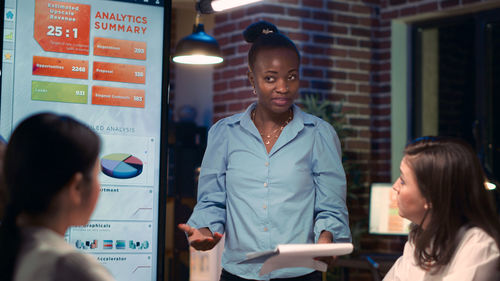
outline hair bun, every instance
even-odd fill
[[[243,33],[246,42],[251,43],[252,43],[258,38],[263,35],[265,35],[271,33],[279,33],[277,27],[273,24],[269,22],[265,21],[258,21],[248,26]]]

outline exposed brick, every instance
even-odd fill
[[[390,49],[391,47],[391,41],[388,40],[386,41],[379,42],[378,47],[382,49]]]
[[[227,108],[226,104],[218,104],[220,105],[215,105],[214,108],[214,113],[220,113],[225,112]]]
[[[230,103],[228,107],[229,111],[240,111],[244,109],[245,108],[243,103],[237,102],[235,103]]]
[[[328,32],[330,33],[343,34],[347,34],[348,32],[348,28],[344,26],[334,25],[329,25],[327,29]]]
[[[390,51],[385,51],[387,52],[377,52],[373,54],[373,58],[377,60],[386,60],[390,59]]]
[[[358,85],[358,92],[363,93],[370,93],[372,89],[373,88],[369,85],[365,85],[361,84],[363,85]]]
[[[337,57],[347,57],[348,53],[348,51],[344,49],[332,48],[331,48],[326,51],[326,53],[327,55]]]
[[[217,13],[215,16],[215,17],[214,21],[216,25],[227,22],[228,18],[229,20],[229,13]]]
[[[369,82],[370,78],[371,77],[367,74],[355,73],[349,73],[348,76],[349,79],[357,81]]]
[[[357,67],[357,63],[356,61],[348,60],[340,60],[336,61],[336,66],[342,68],[352,69],[356,69]]]
[[[373,109],[372,107],[372,112],[373,116],[382,115],[380,116],[390,115],[391,111],[390,108],[378,108],[374,107]]]
[[[349,52],[349,57],[353,58],[366,59],[371,59],[371,52],[367,51],[351,50]]]
[[[438,4],[436,2],[432,2],[430,3],[422,4],[422,5],[418,7],[418,13],[424,13],[434,11],[436,11],[438,7]]]
[[[324,76],[323,75],[323,71],[317,68],[307,68],[303,67],[302,70],[301,76],[304,77],[316,77],[316,78]]]
[[[397,5],[405,4],[406,2],[406,0],[389,0],[389,4],[394,6]]]
[[[370,104],[370,98],[368,96],[360,95],[349,95],[348,97],[348,101],[353,103],[364,104]]]
[[[346,147],[349,149],[358,149],[369,150],[370,148],[370,143],[367,141],[351,140],[347,140],[346,143]]]
[[[239,45],[238,48],[238,53],[242,53],[247,54],[250,48],[250,44],[241,44],[243,45]]]
[[[360,40],[359,44],[361,46],[359,47],[368,48],[375,48],[375,42],[371,40]]]
[[[304,53],[314,54],[316,55],[325,54],[325,48],[322,47],[317,45],[311,45],[307,44],[309,45],[304,45],[302,50],[303,50]]]
[[[390,82],[390,73],[380,73],[373,76],[374,77],[374,81],[379,82]]]
[[[368,27],[378,27],[379,25],[379,20],[375,18],[360,17],[358,21],[360,25]]]
[[[337,44],[347,46],[357,46],[357,40],[348,38],[339,38],[341,37],[337,38]]]
[[[234,47],[225,47],[227,48],[222,48],[221,50],[223,57],[228,57],[233,55],[236,54],[236,48]]]
[[[361,130],[358,132],[358,136],[364,138],[371,138],[371,132],[368,130]],[[369,154],[365,154],[367,155],[367,159],[371,158]]]
[[[327,7],[329,10],[340,11],[349,11],[349,5],[346,3],[334,1],[330,2],[329,0],[327,3]]]
[[[356,87],[355,84],[347,83],[337,83],[335,86],[336,90],[343,91],[348,91],[352,92],[355,91]]]
[[[306,42],[309,41],[309,37],[311,37],[306,33],[300,33],[290,32],[289,34],[288,32],[288,36],[292,41],[296,42],[298,41],[302,41]]]
[[[300,87],[303,89],[307,89],[311,86],[310,85],[309,81],[305,80],[301,80],[300,83]]]
[[[354,16],[352,16],[339,14],[337,15],[336,16],[336,22],[350,24],[357,24],[358,22],[358,18]]]
[[[282,6],[278,5],[266,4],[262,4],[264,5],[258,6],[255,7],[259,7],[260,11],[264,12],[268,14],[284,14],[285,10],[286,9]],[[251,13],[250,12],[248,13],[253,14],[253,12]]]
[[[296,29],[300,27],[300,25],[298,21],[292,20],[279,19],[276,23],[277,26],[282,29],[283,28],[291,28]]]
[[[232,20],[238,20],[242,18],[245,14],[245,10],[243,9],[235,9],[234,11],[230,13],[229,18]]]
[[[374,33],[374,37],[379,38],[377,39],[388,38],[391,36],[391,31],[390,29],[388,30],[375,30]]]
[[[371,30],[369,29],[364,28],[360,28],[352,27],[351,30],[351,35],[356,36],[370,37],[371,35]]]
[[[302,21],[302,27],[306,32],[315,31],[324,31],[325,29],[325,25],[320,23],[312,22],[308,21],[304,21],[303,23]]]
[[[311,81],[311,88],[314,89],[329,90],[333,88],[333,83],[325,81]]]
[[[228,87],[227,82],[223,81],[215,83],[214,84],[214,90],[217,91],[223,91],[227,89]]]
[[[326,76],[327,78],[340,79],[345,79],[347,78],[347,74],[346,72],[334,71],[327,71]]]
[[[382,13],[381,18],[383,20],[390,20],[398,17],[399,13],[398,14],[398,10],[393,10],[395,11],[386,12]]]
[[[376,119],[372,121],[372,125],[376,127],[389,127],[391,124],[390,120],[378,120]]]
[[[323,6],[324,1],[320,0],[302,0],[302,4],[305,6],[311,7],[322,8]]]
[[[214,34],[224,34],[232,32],[236,29],[236,24],[229,22],[228,22],[225,24],[217,25],[214,29]]]
[[[227,62],[228,65],[231,66],[241,65],[245,63],[245,57],[234,57],[230,59]]]
[[[451,7],[456,6],[460,3],[459,2],[458,0],[446,0],[442,2],[441,3],[441,8],[445,9]]]
[[[361,2],[363,3],[372,4],[380,4],[381,0],[362,0]]]
[[[391,104],[391,96],[389,95],[385,96],[372,96],[372,103],[375,105],[387,104]]]
[[[390,131],[373,131],[372,134],[373,137],[376,138],[390,138]]]
[[[248,19],[246,20],[242,20],[238,22],[238,30],[240,30],[242,31],[238,33],[242,33],[243,30],[255,21]]]
[[[312,66],[330,67],[334,65],[333,60],[327,57],[319,59],[317,58],[313,58],[312,61]]]
[[[251,90],[247,90],[245,91],[241,91],[235,94],[235,98],[240,99],[240,100],[245,99],[254,98],[255,96]]]
[[[371,122],[369,118],[350,118],[349,121],[350,124],[354,126],[365,126],[369,127]]]
[[[246,78],[245,80],[241,79],[237,80],[234,80],[230,82],[229,83],[230,88],[233,89],[246,86]]]
[[[334,42],[334,37],[330,36],[322,35],[314,35],[313,38],[313,43],[328,44],[333,44]]]
[[[401,16],[408,16],[417,14],[417,7],[408,7],[403,9],[402,9],[400,13]]]
[[[372,8],[369,6],[364,5],[360,5],[352,4],[351,7],[351,11],[356,13],[363,14],[371,14],[372,12]]]
[[[317,12],[313,12],[313,18],[316,20],[320,20],[330,22],[334,20],[334,14],[330,12],[318,11]]]
[[[290,16],[297,17],[302,19],[311,18],[311,12],[308,10],[303,9],[299,8],[288,8],[288,15]]]
[[[298,5],[299,1],[300,0],[280,0],[277,2],[281,3],[285,3]]]

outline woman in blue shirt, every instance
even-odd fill
[[[301,111],[293,102],[298,96],[300,83],[299,76],[300,56],[295,44],[270,23],[261,21],[250,25],[243,33],[246,41],[252,44],[248,56],[249,71],[248,76],[258,101],[249,106],[246,111],[220,120],[209,131],[207,148],[202,163],[198,189],[198,202],[188,222],[178,227],[187,233],[190,245],[199,250],[209,250],[217,244],[224,233],[226,237],[222,261],[223,271],[220,280],[321,280],[321,274],[307,268],[287,268],[274,271],[267,275],[259,276],[262,264],[239,264],[249,252],[272,250],[279,244],[349,242],[351,238],[348,223],[348,214],[345,201],[346,187],[345,174],[342,166],[340,142],[334,129],[327,122]]]

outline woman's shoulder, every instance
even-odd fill
[[[478,227],[472,227],[466,230],[465,230],[461,242],[464,243],[485,242],[495,243],[495,242],[494,238],[490,236],[487,232],[482,229]]]
[[[110,281],[114,280],[111,274],[97,261],[95,257],[79,252],[71,252],[73,253],[68,253],[59,257],[55,266],[55,272],[57,272],[56,281],[59,280],[86,281]]]
[[[237,113],[233,115],[222,118],[217,121],[211,126],[210,131],[220,131],[225,129],[229,126],[238,122],[242,119],[244,112],[240,112],[242,113]]]

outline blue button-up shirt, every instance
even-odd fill
[[[339,139],[331,125],[321,119],[301,111],[299,107],[293,106],[294,118],[283,130],[270,152],[268,153],[259,133],[251,119],[251,111],[256,107],[255,102],[243,113],[237,114],[218,121],[209,131],[207,148],[202,163],[198,189],[198,201],[188,222],[190,226],[197,228],[207,227],[213,232],[225,233],[225,241],[222,265],[225,270],[246,279],[267,280],[271,278],[286,278],[308,274],[313,270],[305,268],[288,268],[277,270],[265,276],[258,277],[262,264],[238,264],[251,252],[272,250],[279,244],[304,243],[315,243],[323,230],[331,231],[335,242],[347,242],[351,240],[346,203],[346,182],[341,160],[341,151]]]

